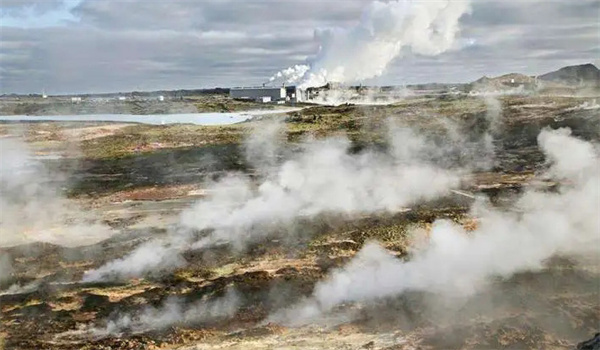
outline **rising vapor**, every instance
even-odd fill
[[[328,82],[347,83],[357,82],[382,75],[389,64],[406,49],[420,55],[435,56],[451,49],[456,45],[456,39],[460,31],[459,19],[470,11],[469,1],[412,1],[406,0],[387,2],[375,1],[366,7],[358,24],[351,28],[337,28],[315,31],[315,37],[320,44],[318,53],[306,64],[292,66],[275,74],[270,80],[297,84],[302,88],[326,85]]]
[[[410,261],[404,262],[398,259],[374,242],[368,244],[345,266],[332,272],[326,279],[317,284],[311,297],[295,306],[277,313],[270,318],[275,321],[296,325],[308,323],[344,302],[366,302],[382,298],[396,296],[408,291],[424,291],[453,296],[468,296],[480,290],[494,276],[506,278],[518,272],[543,269],[545,260],[557,254],[577,254],[587,252],[598,254],[600,226],[600,219],[597,214],[600,203],[600,159],[593,145],[570,136],[570,129],[553,130],[543,130],[538,137],[538,144],[552,165],[547,174],[565,182],[556,193],[532,191],[527,192],[515,203],[518,213],[497,210],[478,202],[472,210],[480,223],[476,231],[467,233],[462,227],[447,220],[438,220],[433,224],[428,246],[417,252]]]
[[[389,148],[385,151],[369,150],[357,153],[351,153],[351,142],[345,137],[338,136],[320,140],[308,140],[302,143],[301,151],[279,162],[277,155],[281,153],[277,125],[269,125],[247,140],[245,146],[246,156],[254,161],[261,177],[258,182],[245,174],[231,173],[209,186],[209,196],[199,201],[181,214],[180,223],[183,229],[169,234],[168,238],[147,242],[123,258],[112,261],[97,269],[87,272],[84,277],[85,282],[136,277],[161,269],[175,268],[182,265],[181,253],[187,249],[206,249],[223,244],[228,244],[239,249],[265,238],[275,229],[284,234],[300,218],[312,218],[320,214],[353,215],[382,212],[396,212],[416,203],[445,196],[452,189],[460,186],[460,180],[468,168],[456,166],[453,162],[441,166],[452,150],[464,157],[474,157],[469,162],[478,160],[468,149],[482,147],[478,144],[469,144],[460,139],[448,138],[449,143],[441,147],[409,129],[392,127],[387,134]],[[201,238],[184,232],[202,232]]]
[[[107,226],[99,222],[98,218],[82,209],[74,202],[66,198],[57,183],[64,180],[61,175],[51,171],[38,159],[34,156],[25,143],[19,140],[10,138],[1,138],[0,143],[0,247],[24,244],[34,242],[45,242],[65,246],[74,246],[92,244],[110,237],[114,232]]]
[[[148,306],[136,314],[128,314],[120,315],[117,319],[108,321],[106,327],[102,329],[93,329],[92,332],[96,335],[101,335],[118,334],[128,330],[134,332],[141,332],[156,329],[163,329],[173,325],[190,324],[204,322],[209,322],[233,316],[237,311],[241,303],[241,299],[238,293],[234,289],[229,288],[224,296],[210,300],[206,298],[201,299],[190,304],[186,304],[181,298],[175,297],[168,298],[158,307],[154,307]]]

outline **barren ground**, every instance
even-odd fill
[[[413,292],[368,304],[346,304],[321,323],[295,328],[267,322],[268,315],[287,303],[310,294],[314,285],[332,269],[343,265],[369,240],[376,239],[400,258],[410,258],[408,228],[417,226],[426,229],[437,218],[448,218],[471,230],[478,222],[467,213],[474,194],[489,195],[497,206],[505,205],[526,186],[545,186],[550,190],[558,184],[537,177],[546,164],[536,145],[536,136],[543,127],[570,127],[574,135],[591,141],[600,141],[600,110],[578,108],[590,98],[560,97],[501,97],[503,128],[495,137],[496,159],[492,168],[464,178],[461,191],[433,203],[425,203],[403,212],[354,217],[325,215],[303,222],[305,234],[290,241],[274,236],[239,252],[227,246],[210,250],[191,250],[184,255],[188,265],[173,272],[111,283],[80,283],[84,272],[123,256],[149,238],[164,235],[178,220],[179,212],[207,194],[207,182],[229,171],[256,172],[244,159],[241,142],[258,121],[229,126],[209,127],[185,125],[159,126],[89,123],[0,124],[0,137],[24,139],[49,170],[67,174],[59,179],[69,200],[97,215],[116,232],[111,238],[89,246],[65,247],[36,241],[36,232],[27,232],[31,243],[0,248],[0,254],[11,262],[12,274],[0,283],[0,349],[324,349],[571,349],[600,330],[600,257],[591,255],[578,260],[555,256],[539,272],[526,272],[492,282],[492,287],[460,303],[446,303],[427,293]],[[322,137],[339,133],[348,134],[355,150],[383,146],[382,129],[389,119],[435,135],[449,119],[471,133],[477,131],[487,110],[483,99],[474,97],[448,98],[412,98],[389,106],[314,106],[285,116],[286,143],[290,148],[307,136]],[[163,329],[96,336],[86,333],[86,328],[103,327],[119,314],[138,311],[149,305],[158,306],[173,295],[189,302],[220,297],[232,286],[244,297],[234,316],[210,322],[177,323]]]

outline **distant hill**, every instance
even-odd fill
[[[510,86],[522,84],[529,84],[534,82],[535,78],[526,75],[515,73],[511,73],[496,77],[491,78],[484,76],[473,83],[478,84],[490,84]]]
[[[513,93],[536,92],[546,91],[550,89],[558,89],[564,92],[573,92],[572,89],[589,88],[596,88],[600,87],[600,70],[592,64],[586,64],[563,67],[558,70],[537,76],[531,76],[515,73],[511,73],[496,77],[483,77],[471,83],[466,85],[466,91],[473,92],[484,92]]]
[[[516,73],[511,73],[496,77],[489,78],[485,76],[467,85],[467,91],[490,92],[504,92],[508,91],[521,92],[535,88],[535,78],[530,76]]]
[[[594,64],[589,63],[587,64],[563,67],[558,70],[538,76],[538,79],[542,81],[562,84],[574,86],[600,86],[600,71]]]

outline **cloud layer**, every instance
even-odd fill
[[[342,7],[338,1],[204,1],[200,2],[182,1],[163,2],[129,1],[40,1],[3,1],[0,5],[1,22],[0,65],[1,92],[39,92],[44,88],[50,93],[90,92],[164,89],[260,84],[279,69],[303,62],[318,52],[318,43],[314,34],[331,27],[348,28],[355,26],[370,0],[347,0]],[[366,83],[399,84],[428,81],[463,81],[475,79],[484,74],[491,75],[514,71],[535,74],[565,65],[597,60],[600,55],[598,37],[600,4],[595,0],[567,1],[475,1],[472,5],[472,15],[464,19],[462,27],[463,48],[432,57],[426,57],[410,53],[391,62],[384,75]]]
[[[359,24],[350,28],[335,28],[317,31],[315,36],[320,45],[318,53],[310,60],[308,65],[296,65],[276,74],[271,80],[278,80],[285,77],[289,83],[295,83],[303,87],[323,86],[329,82],[347,83],[355,83],[383,75],[389,64],[405,50],[424,56],[436,56],[454,47],[460,28],[459,19],[470,11],[470,1],[447,1],[425,2],[394,1],[390,2],[374,1],[366,7],[361,16]]]

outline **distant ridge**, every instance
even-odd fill
[[[517,73],[511,73],[496,77],[489,77],[485,76],[467,85],[467,91],[482,92],[498,92],[505,93],[510,92],[514,93],[531,92],[552,89],[567,89],[590,88],[596,88],[600,87],[600,69],[590,63],[578,65],[567,66],[554,71],[537,76],[529,76]]]
[[[535,86],[535,78],[526,75],[515,73],[510,73],[496,77],[489,77],[485,76],[469,84],[468,91],[486,91],[488,92],[497,91],[497,92],[510,90],[521,91],[524,89],[533,89]]]
[[[538,76],[538,79],[542,81],[550,82],[568,85],[585,86],[600,86],[600,70],[594,65],[590,63],[564,67],[556,71],[551,72]]]

